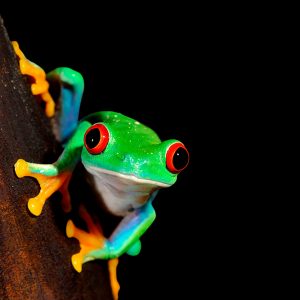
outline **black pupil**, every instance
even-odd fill
[[[177,149],[173,157],[173,163],[174,167],[178,170],[182,169],[187,165],[188,161],[188,154],[186,150],[183,148],[181,147]]]
[[[99,142],[101,137],[99,129],[96,129],[96,128],[89,131],[86,136],[86,145],[91,149],[97,146]]]

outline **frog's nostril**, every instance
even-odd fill
[[[128,212],[133,212],[134,210],[133,206],[131,204],[129,208],[128,207]]]

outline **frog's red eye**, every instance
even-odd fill
[[[188,165],[189,159],[189,154],[186,148],[182,143],[178,142],[176,142],[169,147],[166,154],[166,164],[169,171],[173,173],[178,173],[184,169]]]
[[[99,154],[104,151],[108,143],[109,139],[109,133],[106,127],[102,124],[95,124],[89,128],[86,132],[84,138],[84,143],[86,148],[90,154]]]

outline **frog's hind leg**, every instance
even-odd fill
[[[68,189],[71,178],[71,174],[70,172],[68,176],[67,173],[63,173],[66,174],[66,178],[67,177],[63,182],[59,190],[61,192],[62,196],[62,207],[65,213],[66,212],[70,212],[71,210],[71,201],[70,194]]]
[[[103,235],[102,230],[99,224],[94,223],[91,217],[83,206],[80,206],[79,213],[81,217],[85,222],[88,228],[88,232],[76,227],[72,221],[73,220],[68,220],[66,228],[66,233],[69,238],[74,237],[79,241],[80,245],[80,252],[72,256],[72,264],[76,271],[81,272],[82,270],[82,266],[85,255],[91,251],[97,249],[101,249],[104,245],[105,239]]]
[[[43,69],[34,63],[27,59],[21,50],[20,51],[19,44],[15,41],[13,41],[12,44],[14,50],[19,60],[19,65],[21,73],[28,76],[32,78],[33,82],[31,86],[31,90],[33,95],[39,95],[45,103],[45,113],[49,118],[54,116],[55,110],[55,103],[48,90],[50,85],[46,79],[46,75]]]
[[[69,211],[71,207],[70,204],[70,197],[68,191],[68,186],[71,176],[71,172],[62,172],[61,174],[57,174],[54,166],[50,165],[34,164],[26,162],[25,160],[19,159],[15,165],[15,170],[16,174],[19,178],[23,177],[28,176],[35,178],[38,182],[40,186],[40,192],[36,197],[29,199],[28,204],[28,208],[33,215],[38,216],[41,214],[45,202],[53,193],[57,191],[61,191],[63,195],[62,205],[65,211]]]
[[[79,213],[81,217],[85,222],[88,228],[88,232],[86,232],[81,229],[77,228],[71,220],[68,221],[66,229],[66,233],[69,238],[74,237],[79,241],[80,245],[80,252],[72,256],[72,264],[76,271],[81,272],[84,258],[88,253],[96,249],[100,249],[104,246],[105,240],[102,229],[98,223],[95,223],[84,207],[80,205]],[[118,258],[108,260],[108,268],[109,272],[112,291],[113,296],[114,300],[118,300],[118,294],[120,287],[117,278],[117,272]]]

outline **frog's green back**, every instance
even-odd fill
[[[100,112],[94,113],[84,118],[83,120],[87,120],[93,124],[99,122],[104,122],[118,127],[119,131],[122,132],[123,138],[127,139],[131,139],[131,142],[137,142],[141,146],[146,145],[157,144],[161,142],[161,141],[157,134],[153,130],[141,123],[135,120],[120,113],[109,111],[102,111]]]

